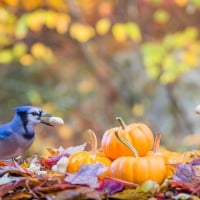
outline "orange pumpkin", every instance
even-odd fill
[[[134,156],[126,156],[120,157],[113,161],[110,167],[110,176],[116,178],[132,182],[137,184],[141,184],[148,180],[152,180],[157,182],[158,183],[162,183],[166,176],[166,166],[164,160],[162,156],[156,155],[152,155],[141,157],[139,157],[135,148],[126,141],[120,137],[117,131],[116,130],[115,134],[122,144],[127,146],[131,151]]]
[[[167,168],[167,176],[169,176],[173,175],[175,169],[174,165],[183,161],[183,155],[180,153],[172,151],[165,150],[161,150],[159,149],[161,137],[161,134],[157,134],[155,138],[154,146],[153,147],[153,151],[151,151],[147,154],[150,155],[158,155],[162,156],[166,164]]]
[[[153,134],[149,127],[146,125],[142,123],[133,123],[129,125],[125,125],[122,119],[120,117],[116,119],[120,122],[121,126],[117,128],[119,133],[120,137],[124,139],[131,144],[131,145],[135,147],[139,155],[142,156],[146,155],[148,151],[150,151],[152,148],[154,140]],[[116,128],[111,128],[105,132],[102,138],[101,145],[102,150],[107,157],[113,160],[121,156],[131,156],[133,155],[131,151],[128,147],[124,145],[116,138],[115,133]]]
[[[101,177],[108,175],[109,171],[109,168],[111,164],[111,162],[102,152],[98,152],[97,149],[97,139],[95,133],[91,130],[87,131],[89,132],[92,142],[92,150],[90,151],[80,151],[70,155],[67,170],[67,172],[73,173],[78,171],[82,165],[93,164],[97,163],[101,163],[103,165],[108,167],[108,169]]]

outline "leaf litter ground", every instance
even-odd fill
[[[28,199],[37,199],[52,200],[57,199],[61,200],[74,199],[93,199],[97,200],[106,199],[135,199],[141,200],[149,199],[153,200],[178,199],[192,199],[196,200],[200,199],[200,157],[198,156],[184,163],[179,164],[175,166],[176,170],[173,176],[168,178],[160,185],[150,180],[140,185],[109,177],[99,178],[99,175],[106,171],[105,167],[100,164],[93,164],[82,166],[78,172],[74,173],[67,173],[66,171],[68,158],[70,154],[77,151],[84,150],[88,145],[84,144],[79,146],[66,149],[61,148],[56,150],[54,149],[48,149],[51,155],[46,158],[36,155],[23,161],[14,161],[0,162],[0,198],[5,200]]]

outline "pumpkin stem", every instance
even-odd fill
[[[115,132],[115,135],[120,142],[124,144],[124,145],[130,149],[136,158],[139,157],[138,153],[134,146],[133,146],[122,138],[120,135],[119,137],[118,128],[116,128],[114,134]]]
[[[161,134],[156,134],[154,143],[153,148],[154,153],[160,152],[159,151],[160,142],[161,138]]]
[[[124,120],[120,117],[116,117],[116,121],[117,119],[119,123],[123,130],[124,129],[125,129],[127,125],[125,124]]]
[[[92,154],[94,154],[95,155],[97,151],[97,138],[95,132],[94,134],[94,130],[93,132],[90,128],[88,131],[88,132],[90,136],[92,148],[91,152],[92,150]]]

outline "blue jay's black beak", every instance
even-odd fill
[[[53,116],[53,115],[47,113],[43,113],[40,118],[40,123],[50,126],[51,126],[53,127],[54,126],[47,121],[42,119],[45,118],[49,118]]]

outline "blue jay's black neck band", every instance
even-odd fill
[[[29,133],[28,129],[27,128],[28,121],[27,117],[27,113],[25,112],[21,112],[17,114],[19,115],[23,125],[23,127],[25,131],[26,132],[22,134],[25,139],[32,139],[34,137],[34,133]]]

